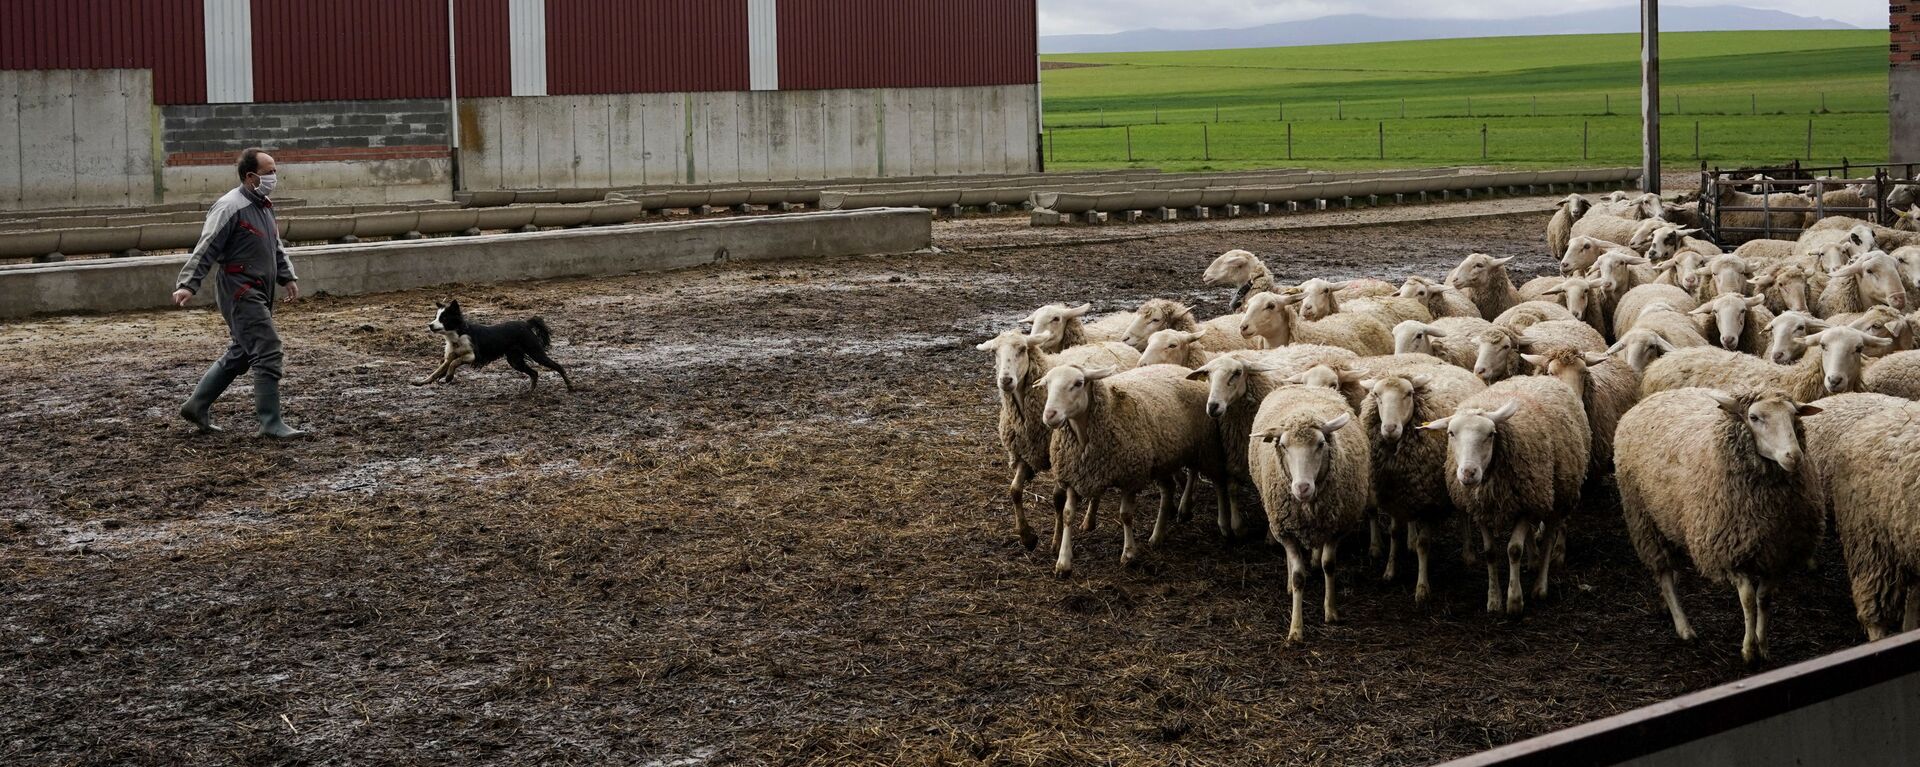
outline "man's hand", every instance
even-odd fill
[[[176,306],[184,307],[195,294],[191,291],[181,288],[173,292],[172,299]]]
[[[288,300],[291,301],[298,299],[300,293],[297,282],[289,282],[284,285]]]

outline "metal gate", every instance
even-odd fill
[[[1753,239],[1796,239],[1818,220],[1839,214],[1894,227],[1906,208],[1920,202],[1920,185],[1914,181],[1915,163],[1803,167],[1797,162],[1787,166],[1730,170],[1702,167],[1699,197],[1701,225],[1710,239],[1724,247],[1732,247]],[[1867,185],[1866,205],[1827,204],[1824,195],[1851,185]],[[1722,196],[1745,195],[1751,198],[1723,203]]]

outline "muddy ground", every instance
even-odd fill
[[[1683,589],[1703,642],[1679,644],[1607,496],[1592,500],[1576,523],[1555,596],[1516,620],[1483,613],[1484,574],[1441,556],[1433,608],[1414,609],[1410,583],[1380,584],[1362,546],[1348,545],[1340,577],[1344,624],[1309,623],[1305,644],[1285,645],[1284,561],[1265,544],[1222,545],[1206,508],[1132,569],[1120,568],[1113,518],[1080,542],[1074,577],[1055,580],[1049,551],[1025,551],[1012,535],[986,355],[971,346],[1047,300],[1089,300],[1107,311],[1170,295],[1216,314],[1228,296],[1197,281],[1210,257],[1234,246],[1261,252],[1284,277],[1441,274],[1469,250],[1523,256],[1527,272],[1544,270],[1543,215],[1302,230],[1314,218],[1031,231],[1017,218],[940,223],[941,254],[850,258],[298,301],[280,312],[291,369],[283,388],[293,421],[316,439],[268,446],[249,438],[249,389],[239,384],[214,411],[237,434],[194,436],[173,412],[224,340],[217,317],[203,310],[60,318],[0,326],[0,450],[9,478],[0,488],[0,764],[1233,764],[1414,765],[1459,756],[1744,676],[1733,592],[1690,578]],[[482,320],[544,315],[580,392],[547,375],[535,394],[503,363],[432,389],[406,385],[433,367],[440,343],[424,329],[434,301],[455,295]],[[1857,641],[1836,549],[1828,545],[1819,571],[1785,584],[1772,627],[1776,663],[1800,661]],[[1315,215],[1352,222],[1475,210],[1458,205]]]

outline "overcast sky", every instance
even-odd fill
[[[1230,28],[1348,13],[1417,18],[1498,18],[1509,15],[1545,15],[1553,13],[1536,0],[1455,0],[1445,3],[1415,0],[1038,0],[1040,34],[1100,33],[1151,27],[1171,29]],[[1888,22],[1888,4],[1879,0],[1693,0],[1664,3],[1668,5],[1739,5],[1832,19],[1867,28],[1885,29]],[[1561,12],[1618,6],[1623,13],[1632,13],[1637,3],[1624,0],[1595,0],[1576,7],[1563,7]]]

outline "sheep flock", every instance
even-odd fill
[[[1390,581],[1411,558],[1415,604],[1431,602],[1428,564],[1440,535],[1458,536],[1462,559],[1487,569],[1487,612],[1515,614],[1554,596],[1553,572],[1569,558],[1566,530],[1583,524],[1581,498],[1617,492],[1627,534],[1681,640],[1695,638],[1673,582],[1683,566],[1733,590],[1745,620],[1744,659],[1766,659],[1768,599],[1782,581],[1804,576],[1828,530],[1840,538],[1860,626],[1870,640],[1920,625],[1920,401],[1920,233],[1838,217],[1813,222],[1797,240],[1759,240],[1730,253],[1697,235],[1695,212],[1653,196],[1616,193],[1596,199],[1573,195],[1560,202],[1545,233],[1561,273],[1515,285],[1504,259],[1471,252],[1448,274],[1278,282],[1258,254],[1234,249],[1195,267],[1196,283],[1221,290],[1230,313],[1204,319],[1182,302],[1156,297],[1129,311],[1098,314],[1080,300],[1046,305],[977,348],[990,353],[1016,534],[1028,549],[1039,545],[1022,496],[1037,475],[1053,479],[1051,542],[1057,576],[1071,575],[1075,534],[1095,531],[1103,496],[1116,495],[1124,566],[1146,555],[1190,514],[1204,487],[1216,498],[1218,536],[1228,545],[1247,537],[1251,514],[1264,512],[1267,541],[1285,550],[1291,641],[1305,640],[1304,598],[1314,569],[1323,577],[1321,620],[1338,621],[1333,574],[1362,548]],[[1140,495],[1158,492],[1150,527],[1135,532]]]

